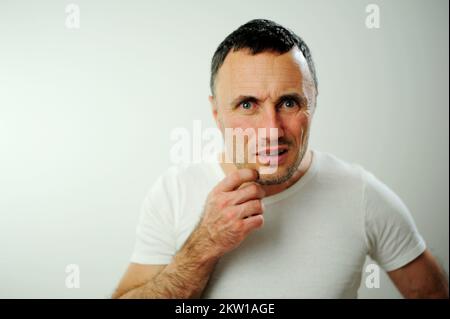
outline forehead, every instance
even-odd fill
[[[307,62],[300,51],[296,48],[283,54],[268,52],[262,52],[253,56],[249,50],[232,51],[228,54],[223,64],[219,70],[216,80],[216,93],[226,99],[239,95],[249,95],[263,97],[272,96],[276,96],[288,91],[293,91],[303,93],[304,87],[310,76]]]

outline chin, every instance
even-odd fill
[[[299,156],[286,163],[282,165],[278,166],[277,171],[271,174],[261,174],[258,182],[262,185],[276,185],[281,184],[289,180],[294,174],[297,171],[303,156]],[[263,166],[258,166],[260,167],[255,168],[260,172]]]
[[[276,185],[281,184],[285,182],[291,178],[295,171],[296,171],[297,167],[291,166],[292,167],[282,169],[278,168],[277,172],[276,172],[272,174],[261,174],[257,182],[262,185]]]
[[[256,163],[235,163],[235,166],[240,169],[243,168],[248,168],[256,170],[261,174],[257,182],[262,185],[278,185],[283,183],[289,180],[294,174],[297,171],[304,154],[300,154],[303,156],[298,155],[293,158],[289,158],[286,162],[278,166],[275,172],[271,172],[268,174],[264,174],[264,170],[269,170],[271,167],[258,162]]]

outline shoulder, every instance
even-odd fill
[[[367,179],[367,176],[372,174],[360,164],[355,162],[345,160],[329,152],[317,151],[315,149],[314,154],[318,158],[316,158],[319,169],[318,179],[320,183],[333,184],[339,185],[340,187],[347,185],[353,187],[357,186],[361,191]]]
[[[163,214],[168,215],[176,215],[186,203],[186,200],[195,197],[195,194],[208,188],[210,183],[204,183],[212,175],[210,165],[205,163],[199,164],[184,164],[171,166],[161,172],[157,178],[152,183],[147,192],[144,201],[143,206],[145,210],[150,210],[159,211]]]
[[[382,181],[371,171],[359,163],[351,162],[346,161],[330,153],[320,152],[319,156],[320,158],[321,173],[320,175],[322,180],[333,182],[338,184],[341,186],[350,185],[357,186],[362,193],[364,204],[369,205],[373,202],[388,202],[392,205],[402,206],[401,201],[393,190]]]
[[[161,173],[151,187],[147,195],[148,198],[154,201],[169,201],[172,205],[183,202],[188,194],[191,197],[198,193],[202,195],[218,182],[219,178],[219,175],[216,168],[213,163],[191,163],[187,164],[182,164],[171,166]]]

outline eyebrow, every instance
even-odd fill
[[[297,93],[288,93],[290,94],[285,94],[278,97],[276,103],[274,104],[278,105],[282,102],[291,99],[297,102],[300,106],[307,105],[307,99],[303,96]],[[260,102],[261,100],[253,96],[249,95],[241,95],[232,100],[233,101],[229,104],[232,106],[236,106],[245,101],[256,102]]]

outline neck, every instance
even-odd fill
[[[266,193],[266,196],[274,195],[283,191],[291,186],[297,182],[307,171],[311,165],[312,159],[312,153],[310,149],[307,149],[303,158],[296,172],[292,175],[290,179],[285,182],[281,184],[271,185],[261,185]],[[220,163],[221,167],[225,174],[225,175],[229,175],[233,171],[237,170],[237,167],[232,163],[226,163],[222,161]],[[222,155],[220,158],[224,158]]]

